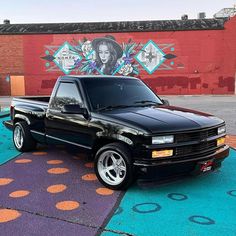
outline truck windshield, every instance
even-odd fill
[[[92,106],[93,110],[101,110],[106,109],[121,108],[133,106],[146,106],[163,104],[162,102],[142,81],[134,79],[122,78],[90,78],[83,81],[84,86]]]

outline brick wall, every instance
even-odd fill
[[[138,66],[138,73],[134,75],[140,78],[146,82],[156,92],[160,94],[235,94],[236,53],[236,16],[225,23],[223,30],[164,31],[160,32],[142,32],[110,33],[123,48],[133,42],[136,43],[136,50],[132,58],[132,63]],[[66,73],[49,56],[56,56],[56,53],[66,42],[74,47],[78,46],[79,42],[90,41],[99,37],[104,37],[107,33],[98,33],[94,34],[60,34],[16,35],[0,36],[0,95],[10,95],[10,91],[9,82],[6,81],[6,76],[11,75],[25,75],[26,95],[49,95],[57,77]],[[150,40],[156,44],[165,55],[172,55],[172,58],[168,58],[153,71],[147,71],[138,61],[135,57]],[[77,68],[70,71],[69,74],[84,74],[89,73]],[[82,51],[78,53],[85,63],[86,61]],[[100,74],[96,70],[91,73]]]
[[[8,81],[7,77],[11,75],[23,75],[24,73],[23,51],[23,36],[5,35],[0,35],[0,96],[10,95],[10,81]]]

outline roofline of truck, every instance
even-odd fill
[[[121,79],[128,79],[139,80],[139,78],[128,76],[121,76],[105,75],[63,75],[65,76],[60,76],[58,79],[59,81],[65,79],[81,79],[81,80],[85,79],[89,79],[93,78],[102,79],[114,78]]]

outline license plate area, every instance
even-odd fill
[[[209,171],[213,170],[213,160],[209,160],[205,161],[199,162],[199,168],[200,172],[204,173]]]

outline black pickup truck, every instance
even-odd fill
[[[14,98],[11,105],[11,120],[4,122],[6,127],[13,130],[13,140],[16,148],[22,152],[33,150],[37,143],[70,144],[89,150],[94,158],[96,175],[102,184],[113,189],[123,189],[129,187],[137,173],[147,174],[151,172],[190,173],[198,173],[210,171],[220,167],[222,161],[229,155],[229,148],[225,143],[226,130],[224,121],[211,115],[200,112],[182,108],[170,106],[167,101],[161,99],[147,86],[141,80],[131,77],[101,76],[63,76],[58,78],[53,90],[51,97],[34,97]]]

